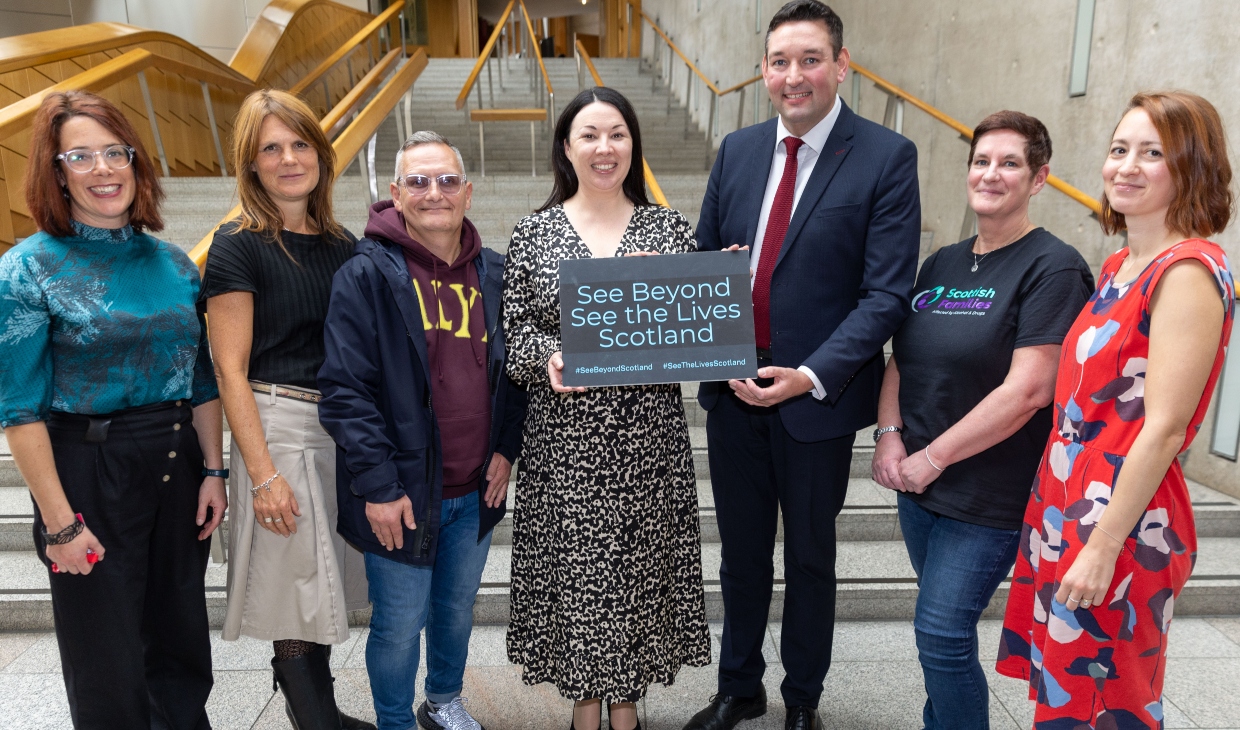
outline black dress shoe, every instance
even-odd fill
[[[800,707],[788,707],[785,724],[785,730],[823,730],[823,724],[820,716],[816,708],[804,706]]]
[[[698,713],[684,726],[684,730],[730,730],[743,720],[759,717],[766,713],[767,699],[765,689],[761,688],[758,695],[751,697],[741,697],[719,694],[715,695],[708,706]]]

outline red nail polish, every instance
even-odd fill
[[[51,565],[51,571],[54,573],[60,573],[59,568],[57,564],[53,562]]]

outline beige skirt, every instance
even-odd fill
[[[250,481],[238,444],[233,440],[230,451],[230,526],[227,580],[228,606],[221,638],[234,641],[241,635],[269,641],[294,639],[324,644],[339,644],[348,638],[347,612],[367,606],[367,588],[363,556],[337,534],[336,445],[319,423],[317,404],[263,393],[254,394],[272,461],[293,490],[301,515],[296,518],[297,533],[286,538],[257,526]]]

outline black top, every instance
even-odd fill
[[[1015,348],[1061,343],[1094,288],[1093,276],[1079,252],[1039,227],[1012,244],[979,257],[972,254],[973,238],[940,249],[926,260],[918,276],[910,315],[892,340],[900,376],[899,405],[905,429],[903,439],[911,455],[953,426],[1007,378]],[[1050,406],[1039,411],[1011,437],[978,454],[950,466],[921,494],[904,494],[929,510],[964,522],[1003,529],[1020,529],[1037,466],[1052,425]]]
[[[277,242],[265,240],[260,234],[248,231],[227,233],[236,227],[226,223],[215,235],[209,251],[199,301],[229,292],[246,291],[254,293],[254,321],[248,375],[251,380],[317,389],[317,374],[325,358],[323,330],[334,274],[352,254],[357,239],[346,230],[344,239],[330,241],[322,236],[282,232],[281,239],[296,263],[286,255]]]

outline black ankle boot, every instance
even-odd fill
[[[281,661],[271,660],[275,682],[283,692],[286,702],[286,711],[295,730],[342,730],[341,718],[334,699],[333,683],[325,647],[319,646],[309,653]]]

